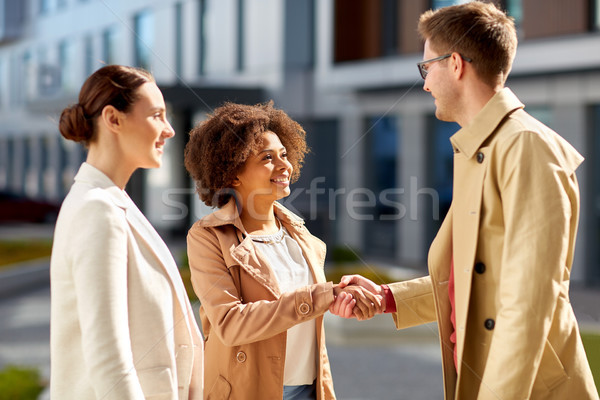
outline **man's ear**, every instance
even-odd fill
[[[455,53],[452,54],[451,62],[452,62],[453,73],[457,74],[457,75],[459,79],[463,77],[466,62],[462,58],[459,54],[455,52]]]
[[[108,105],[103,108],[101,115],[101,118],[108,129],[112,132],[118,132],[123,125],[123,113],[118,110],[112,105]]]

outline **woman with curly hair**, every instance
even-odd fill
[[[325,280],[323,268],[326,249],[324,243],[309,233],[302,220],[277,202],[290,194],[290,183],[298,178],[307,147],[303,128],[271,103],[252,106],[229,103],[215,110],[211,116],[192,130],[185,151],[185,166],[195,181],[200,199],[206,204],[220,209],[194,223],[188,234],[187,242],[193,287],[201,302],[200,313],[205,338],[205,398],[249,399],[335,399],[324,335],[323,315],[330,307],[339,309],[349,317],[353,311],[361,318],[372,316],[381,306],[382,299],[354,285],[343,289]]]

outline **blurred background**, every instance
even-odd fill
[[[194,196],[194,186],[183,166],[183,151],[189,130],[225,100],[251,104],[271,100],[304,126],[311,149],[301,176],[284,204],[305,219],[308,228],[329,245],[327,275],[335,280],[344,273],[354,270],[385,282],[427,274],[426,252],[449,206],[452,194],[452,150],[448,139],[459,126],[436,120],[431,96],[424,92],[415,62],[422,60],[422,44],[416,31],[418,17],[424,11],[467,1],[397,0],[0,0],[0,322],[0,400],[3,392],[2,379],[46,380],[49,374],[48,333],[49,314],[48,261],[56,212],[86,154],[84,148],[61,138],[56,125],[62,108],[75,102],[84,78],[105,64],[127,64],[151,70],[164,95],[176,136],[167,143],[162,169],[137,171],[127,187],[129,194],[170,245],[185,277],[185,234],[193,222],[210,211]],[[572,298],[597,379],[600,375],[600,123],[600,0],[494,0],[516,20],[520,43],[508,85],[526,105],[527,111],[565,137],[587,158],[578,171],[581,193],[581,213],[575,261],[572,273]],[[441,399],[441,371],[435,325],[397,334],[389,317],[380,316],[364,324],[328,318],[328,333],[336,389],[341,399]],[[355,363],[372,372],[369,379],[356,379]],[[25,366],[14,371],[9,365]]]

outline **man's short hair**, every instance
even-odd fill
[[[441,8],[435,11],[429,10],[422,14],[419,20],[418,31],[422,38],[429,41],[429,45],[433,50],[441,55],[457,52],[462,56],[472,59],[472,64],[480,79],[492,86],[504,83],[512,67],[518,40],[513,18],[508,16],[493,4],[474,1],[468,3]]]

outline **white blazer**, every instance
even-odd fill
[[[202,377],[203,341],[177,268],[168,248],[147,220],[124,191],[118,188],[104,173],[84,162],[75,178],[75,182],[64,201],[56,224],[51,263],[51,397],[56,400],[118,400],[139,399],[202,400]]]

